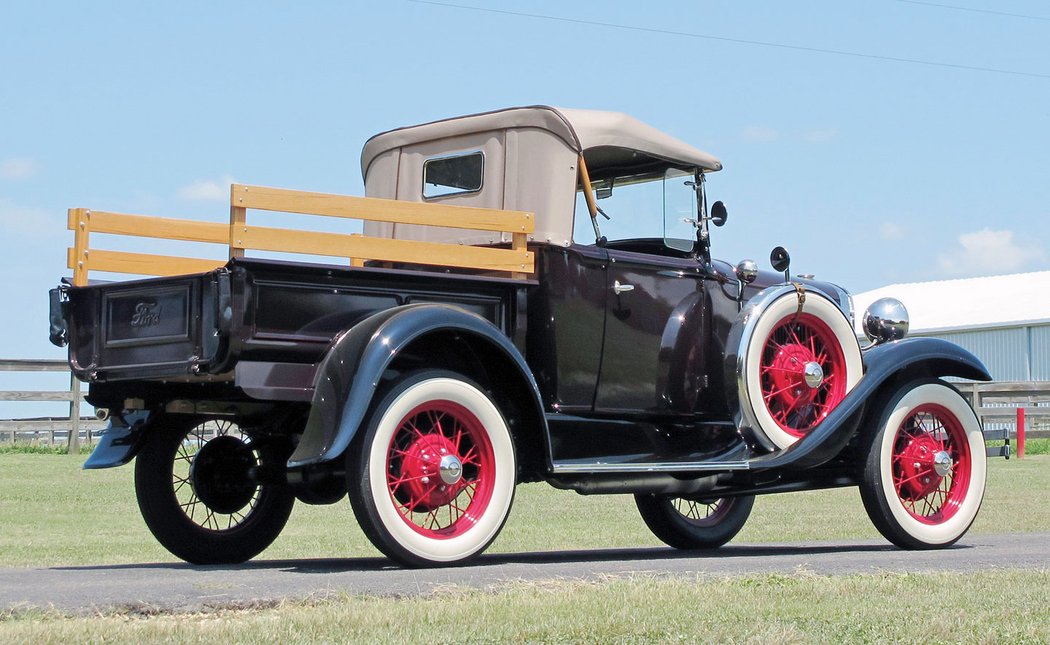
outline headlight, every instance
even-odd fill
[[[895,298],[885,297],[872,302],[865,312],[862,324],[864,332],[868,339],[877,344],[902,339],[907,335],[909,328],[909,316],[904,304]]]

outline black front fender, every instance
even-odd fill
[[[302,437],[288,463],[290,469],[335,459],[347,449],[363,422],[385,371],[407,346],[430,333],[440,331],[455,331],[481,339],[515,365],[529,386],[538,417],[543,418],[539,389],[522,355],[505,334],[486,319],[458,307],[442,304],[414,304],[393,308],[373,315],[336,337],[318,368],[315,378],[311,409]]]
[[[857,385],[829,415],[825,420],[799,441],[782,451],[755,458],[748,463],[753,470],[784,468],[803,469],[818,466],[835,457],[852,437],[864,405],[878,394],[885,383],[898,376],[913,378],[950,376],[982,381],[993,380],[981,361],[970,352],[948,341],[932,338],[912,338],[873,347],[865,351],[863,356],[865,373]]]

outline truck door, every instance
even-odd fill
[[[660,414],[693,412],[698,394],[703,385],[704,364],[703,355],[704,281],[698,262],[691,258],[677,258],[610,248],[606,274],[606,321],[599,380],[595,400],[595,411],[602,413],[651,413]]]

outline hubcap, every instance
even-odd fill
[[[457,458],[451,455],[444,455],[441,459],[439,467],[440,477],[444,483],[451,486],[459,483],[462,477],[462,464]]]
[[[953,465],[953,461],[950,455],[944,451],[939,451],[934,457],[933,464],[933,468],[937,475],[943,477],[947,475],[951,472]]]
[[[807,385],[812,389],[816,389],[823,383],[824,377],[823,370],[818,362],[808,362],[804,368],[804,379]]]

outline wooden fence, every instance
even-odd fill
[[[1023,408],[1027,426],[1026,430],[1029,437],[1050,437],[1050,382],[994,382],[990,383],[955,383],[968,399],[985,426],[1011,426],[1016,434],[1017,409]]]
[[[106,425],[95,417],[81,417],[82,394],[79,380],[73,377],[65,360],[29,359],[0,359],[0,371],[29,373],[52,372],[64,373],[69,376],[69,388],[61,390],[14,390],[0,391],[0,401],[15,402],[68,402],[69,415],[64,417],[0,419],[0,441],[43,443],[67,442],[70,452],[78,452],[81,441],[91,443],[96,432]]]
[[[53,444],[59,441],[70,441],[70,452],[78,450],[80,441],[92,442],[96,432],[104,427],[106,423],[93,416],[82,417],[80,413],[82,398],[80,382],[71,374],[66,360],[30,359],[0,359],[0,371],[29,373],[50,372],[62,372],[69,375],[70,388],[62,390],[24,390],[0,391],[0,401],[69,402],[69,415],[64,417],[0,420],[0,442],[28,441]],[[1050,437],[1050,382],[995,382],[991,383],[955,383],[974,407],[986,430],[998,431],[1003,438],[1017,438],[1017,409],[1023,408],[1027,426],[1025,434],[1029,437]]]

